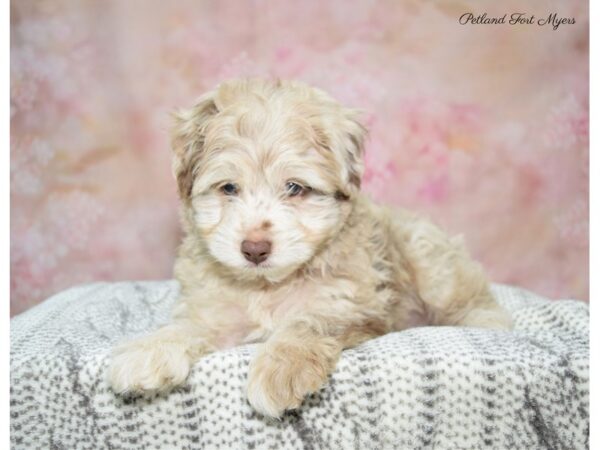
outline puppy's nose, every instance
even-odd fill
[[[244,240],[241,245],[241,251],[244,256],[247,260],[252,262],[256,264],[259,264],[267,259],[271,251],[271,242],[266,240],[256,241]]]

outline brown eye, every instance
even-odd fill
[[[289,182],[287,183],[286,184],[286,192],[289,197],[293,197],[301,195],[307,192],[310,188],[306,188],[299,184],[294,182]]]
[[[220,187],[221,192],[222,192],[226,195],[230,196],[237,195],[239,191],[239,189],[237,185],[233,183],[227,183]]]

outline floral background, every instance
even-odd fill
[[[588,298],[588,5],[586,1],[386,1],[310,0],[189,1],[131,0],[76,1],[18,0],[11,3],[11,313],[15,315],[70,285],[98,280],[169,278],[179,235],[176,188],[171,175],[167,134],[170,109],[192,104],[195,98],[225,78],[254,75],[301,79],[327,90],[346,104],[363,108],[370,133],[366,157],[365,189],[378,201],[422,211],[452,232],[464,234],[471,252],[487,267],[494,281],[521,285],[551,297]],[[555,12],[560,17],[574,17],[577,23],[558,27],[531,25],[460,25],[457,20],[465,11],[492,16],[521,11],[541,18]]]

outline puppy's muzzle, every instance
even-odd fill
[[[254,263],[258,265],[259,264],[264,261],[268,258],[271,252],[271,242],[266,240],[256,241],[244,240],[241,245],[241,251],[245,258],[249,261]]]

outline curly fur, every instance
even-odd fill
[[[510,328],[510,317],[494,302],[483,269],[469,257],[460,239],[450,238],[430,222],[406,211],[392,211],[374,204],[359,192],[365,131],[355,111],[342,106],[321,91],[300,83],[251,79],[226,82],[202,97],[193,108],[176,114],[173,132],[174,172],[182,201],[182,220],[185,234],[174,269],[182,289],[171,323],[151,335],[125,344],[116,350],[110,370],[111,385],[120,393],[162,392],[184,381],[194,360],[211,351],[250,342],[262,343],[249,371],[248,399],[257,411],[278,418],[285,410],[298,407],[306,395],[317,390],[326,382],[342,350],[382,334],[421,324]],[[273,248],[267,260],[257,265],[246,260],[239,247],[244,239],[268,239]],[[306,188],[301,195],[291,196],[285,186],[290,180]],[[225,195],[222,185],[233,182],[239,190],[233,195]]]

